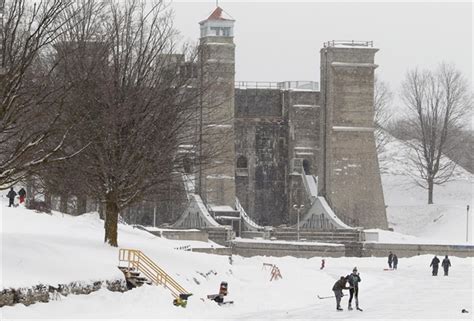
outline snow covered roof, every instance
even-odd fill
[[[212,12],[208,18],[198,23],[201,24],[202,24],[207,21],[235,21],[231,16],[224,11],[221,7],[217,6],[215,10]]]

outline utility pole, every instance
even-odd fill
[[[470,207],[471,206],[467,205],[466,222],[466,241],[468,244],[469,240],[469,211]]]

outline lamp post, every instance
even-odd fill
[[[305,208],[303,204],[299,205],[294,204],[293,207],[297,212],[297,241],[301,240],[300,239],[300,211]]]
[[[469,211],[470,207],[471,206],[467,205],[466,222],[466,241],[468,244],[469,240],[468,236],[469,230]]]

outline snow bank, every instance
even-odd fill
[[[434,193],[434,205],[427,205],[427,191],[414,183],[412,176],[416,176],[416,171],[409,162],[408,158],[410,151],[406,144],[386,134],[388,142],[379,158],[382,175],[382,181],[389,225],[395,232],[420,237],[412,240],[416,242],[446,244],[472,244],[473,224],[473,216],[471,212],[468,225],[466,221],[466,205],[473,205],[473,175],[466,171],[461,167],[457,167],[453,176],[453,180],[441,186],[435,186]],[[391,238],[396,242],[400,241],[404,243],[409,237],[402,238],[395,235],[386,234],[381,237]],[[469,228],[470,241],[466,242],[466,224]]]
[[[15,208],[9,208],[1,205],[1,254],[2,262],[0,271],[2,276],[0,288],[31,286],[42,283],[54,285],[60,283],[68,283],[74,281],[82,281],[109,280],[123,277],[122,273],[117,269],[118,259],[118,249],[103,243],[104,232],[103,223],[96,212],[75,217],[54,212],[50,215],[27,210],[21,207]],[[156,260],[164,269],[168,267],[173,271],[176,266],[159,258],[172,256],[177,260],[176,264],[180,265],[180,260],[185,254],[174,249],[187,245],[194,247],[209,247],[214,244],[195,241],[173,241],[158,237],[147,232],[124,225],[119,225],[119,245],[124,248],[137,248]]]

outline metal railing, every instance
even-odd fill
[[[182,286],[177,283],[174,279],[143,253],[139,250],[129,249],[119,249],[119,268],[124,266],[120,264],[124,262],[128,265],[126,267],[130,270],[132,268],[140,272],[150,280],[153,284],[158,285],[162,285],[169,290],[175,298],[179,298],[181,294],[190,294]]]
[[[235,81],[235,88],[242,89],[268,89],[291,90],[302,90],[319,91],[319,83],[314,81],[292,81],[276,82],[254,81]]]
[[[260,231],[264,230],[264,227],[259,225],[250,218],[241,204],[237,197],[236,196],[235,206],[237,211],[239,211],[241,217],[250,228],[255,230]]]
[[[366,41],[348,40],[331,40],[333,41],[328,41],[323,44],[324,48],[328,47],[347,46],[356,46],[369,47],[373,47],[373,41]]]

